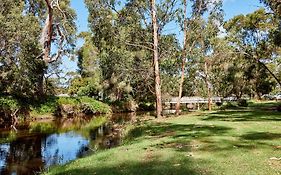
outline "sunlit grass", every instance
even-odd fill
[[[193,113],[184,116],[160,119],[153,121],[149,121],[127,129],[126,140],[122,146],[108,150],[102,151],[88,157],[77,160],[65,166],[53,168],[47,174],[57,175],[68,174],[76,175],[85,174],[112,174],[116,175],[131,174],[145,174],[149,175],[160,174],[172,174],[195,175],[199,174],[214,175],[220,174],[233,175],[276,175],[281,174],[281,114],[275,111],[269,109],[277,103],[273,103],[270,105],[266,104],[265,107],[261,104],[251,106],[243,109]]]

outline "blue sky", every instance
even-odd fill
[[[250,13],[256,10],[261,7],[263,7],[263,4],[260,3],[259,0],[223,0],[223,7],[225,14],[225,19],[227,20],[237,15],[241,14],[245,14]],[[87,21],[88,17],[88,12],[85,6],[84,1],[85,0],[71,0],[71,6],[76,10],[77,16],[77,22],[78,30],[79,32],[88,30],[88,25]]]
[[[252,12],[258,9],[259,8],[263,7],[263,4],[260,3],[259,0],[223,0],[223,7],[225,15],[225,20],[227,20],[237,15],[242,14],[247,14]],[[77,15],[77,19],[76,23],[78,28],[78,32],[87,31],[88,31],[88,22],[87,24],[88,16],[88,12],[85,6],[84,1],[85,0],[71,0],[71,5],[76,11]],[[68,71],[74,71],[78,68],[77,67],[76,63],[69,60],[66,60],[64,66],[62,67]],[[81,40],[77,42],[78,47],[82,45],[83,42]]]

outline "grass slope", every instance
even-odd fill
[[[149,175],[159,174],[168,175],[176,174],[183,175],[196,175],[200,174],[211,175],[223,174],[230,175],[281,175],[281,134],[281,114],[268,109],[268,108],[260,108],[269,104],[257,104],[248,108],[228,111],[218,111],[210,113],[206,112],[199,112],[174,118],[160,119],[153,121],[149,121],[138,126],[132,127],[127,134],[126,141],[122,146],[108,150],[102,151],[88,157],[76,160],[64,166],[59,167],[55,167],[45,174],[52,175],[62,175],[69,174],[73,175],[90,174],[105,175],[109,174],[116,175],[132,175],[136,174]]]

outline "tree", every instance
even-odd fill
[[[186,52],[187,46],[186,42],[187,32],[187,16],[186,18],[187,12],[187,1],[185,0],[183,2],[184,9],[183,10],[184,15],[183,16],[184,23],[183,32],[183,42],[182,57],[181,74],[181,76],[179,88],[179,93],[177,102],[176,107],[176,115],[179,115],[180,109],[180,101],[182,96],[182,92],[184,80],[184,76],[186,60]]]
[[[155,84],[156,102],[156,115],[157,117],[161,117],[162,109],[161,90],[160,69],[159,71],[159,62],[158,43],[158,26],[156,13],[156,9],[155,0],[152,0],[150,1],[151,5],[151,12],[153,28],[153,57],[155,80]]]
[[[153,45],[152,41],[153,35],[151,31],[152,25],[152,20],[148,20],[147,18],[151,19],[150,8],[150,2],[145,0],[141,1],[131,0],[120,4],[118,1],[111,1],[107,0],[99,1],[88,0],[86,3],[90,13],[89,21],[92,37],[91,41],[93,45],[97,50],[97,54],[90,56],[92,60],[98,60],[98,65],[101,71],[101,80],[104,87],[104,97],[114,103],[117,99],[124,101],[134,99],[140,103],[153,102],[155,99],[155,87],[154,64],[152,59],[153,55]],[[175,58],[177,47],[177,41],[175,35],[162,34],[166,24],[174,19],[170,16],[175,16],[174,1],[167,0],[160,4],[156,4],[158,27],[157,33],[158,43],[158,60],[161,60],[163,64],[159,63],[159,77],[167,73],[165,72],[168,68],[170,58]],[[163,74],[160,72],[163,68]],[[124,90],[124,83],[126,88]]]
[[[42,58],[44,62],[46,67],[51,63],[55,62],[64,55],[67,51],[68,46],[73,46],[74,40],[74,34],[76,33],[76,29],[74,21],[75,19],[75,12],[70,7],[70,0],[45,0],[46,13],[47,17],[41,33],[40,44],[42,49],[42,53],[36,58]],[[39,95],[44,95],[44,83],[43,85],[44,77],[44,73],[46,70],[46,68],[42,70],[40,75],[38,91]],[[52,45],[56,45],[56,51],[52,51]],[[61,8],[61,4],[63,5]],[[55,52],[55,54],[51,53]]]
[[[192,1],[192,13],[191,17],[187,20],[186,13],[186,7],[184,7],[184,27],[183,29],[184,33],[188,33],[188,35],[184,34],[184,41],[182,53],[182,58],[181,77],[179,89],[179,95],[176,108],[176,113],[179,114],[180,101],[182,94],[182,88],[184,81],[184,77],[186,61],[187,60],[186,56],[188,55],[191,59],[190,61],[197,64],[196,70],[198,74],[196,78],[202,78],[205,84],[206,89],[208,98],[208,106],[211,111],[211,93],[210,70],[210,60],[211,56],[214,51],[214,46],[212,42],[217,36],[219,32],[219,28],[222,21],[222,5],[221,1],[210,2],[198,0],[196,1]],[[208,21],[205,21],[202,16],[208,12]],[[186,2],[184,2],[184,6],[186,6]],[[203,65],[200,63],[204,62]]]
[[[235,48],[236,52],[242,53],[244,58],[248,60],[249,67],[258,69],[257,72],[261,72],[264,68],[275,80],[281,87],[281,83],[279,79],[275,74],[275,71],[268,68],[268,64],[275,61],[277,55],[279,55],[279,49],[274,45],[273,32],[278,28],[278,24],[276,20],[272,14],[266,13],[264,9],[259,9],[251,14],[245,15],[241,15],[237,16],[230,20],[225,24],[225,27],[228,32],[228,36],[231,42],[231,45]],[[249,76],[249,78],[255,78],[256,90],[260,89],[257,83],[262,81],[258,81],[260,78],[258,73],[256,77]],[[256,95],[260,96],[258,90]],[[264,75],[259,74],[263,77]]]
[[[19,1],[9,0],[0,3],[0,6],[2,10],[0,16],[1,20],[0,24],[1,32],[1,42],[0,69],[1,73],[0,78],[1,83],[0,88],[5,95],[12,95],[18,98],[30,99],[38,98],[42,98],[44,83],[44,74],[48,71],[48,66],[43,60],[47,59],[46,55],[43,59],[44,52],[50,48],[50,45],[57,45],[57,50],[60,54],[56,57],[60,57],[70,50],[67,50],[66,46],[70,46],[74,41],[75,26],[74,24],[75,12],[69,8],[70,4],[68,0],[54,1],[50,2],[41,0],[38,1],[32,0]],[[42,24],[48,12],[47,5],[56,6],[62,10],[63,10],[67,20],[64,20],[63,14],[61,14],[59,10],[54,10],[51,16],[53,17],[52,24],[47,24],[44,29]],[[43,32],[44,36],[45,36],[45,32],[51,35],[52,37],[46,37],[41,38]],[[61,37],[61,35],[58,33],[65,35],[63,42]],[[49,51],[49,57],[55,58]],[[53,32],[48,32],[51,28]]]

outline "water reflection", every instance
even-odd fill
[[[12,134],[13,138],[9,136],[9,132],[0,131],[0,140],[4,141],[5,143],[0,144],[0,175],[33,175],[52,165],[64,164],[79,157],[81,157],[96,149],[104,149],[113,147],[120,144],[121,140],[121,130],[123,125],[130,122],[134,122],[136,119],[136,114],[119,114],[111,117],[109,121],[99,127],[93,128],[85,131],[89,132],[86,134],[82,127],[96,119],[88,117],[82,118],[62,119],[49,122],[34,123],[29,126],[33,128],[26,128],[25,130],[21,130],[16,134]]]
[[[53,134],[47,137],[44,142],[42,142],[42,154],[44,164],[48,167],[52,165],[61,164],[63,164],[78,157],[81,153],[80,149],[85,147],[89,144],[89,140],[76,133],[71,131],[71,132],[64,133],[60,134]]]

